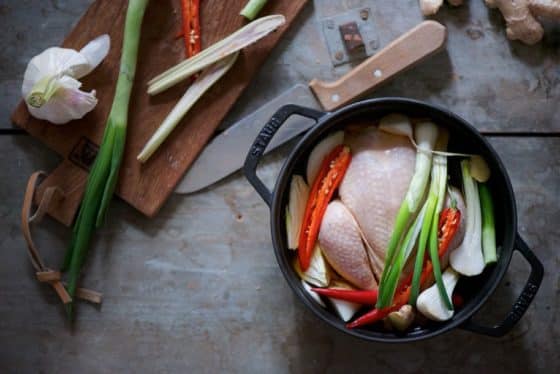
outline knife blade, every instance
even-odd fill
[[[184,194],[195,192],[210,185],[241,168],[247,152],[255,137],[267,121],[281,106],[292,103],[316,109],[323,109],[330,111],[348,103],[384,83],[399,73],[409,68],[442,49],[446,39],[446,27],[434,21],[424,21],[390,43],[376,54],[367,59],[335,82],[324,82],[314,78],[307,86],[302,84],[296,85],[245,118],[239,121],[212,140],[201,153],[176,188],[175,193]],[[266,154],[314,125],[315,121],[299,117],[292,117],[277,133],[267,148]]]

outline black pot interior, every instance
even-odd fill
[[[286,161],[280,174],[275,189],[271,217],[272,234],[277,260],[289,284],[299,297],[317,316],[331,325],[352,335],[369,340],[385,342],[404,342],[428,338],[458,326],[472,316],[482,305],[494,290],[505,273],[511,259],[516,229],[516,213],[515,202],[509,178],[498,156],[487,141],[470,125],[450,112],[427,104],[411,100],[396,98],[389,98],[359,102],[322,118],[318,124],[297,144]],[[288,201],[290,179],[293,174],[305,175],[306,164],[310,152],[317,143],[331,132],[339,130],[350,124],[366,121],[374,125],[383,116],[394,112],[405,114],[413,118],[428,118],[438,125],[447,127],[450,133],[449,151],[454,152],[481,154],[489,165],[492,173],[489,182],[495,206],[497,244],[500,252],[500,256],[497,264],[487,267],[481,275],[474,277],[462,277],[455,290],[463,296],[465,302],[451,320],[441,323],[429,322],[424,326],[415,328],[405,333],[398,333],[385,330],[379,323],[366,328],[351,330],[346,329],[342,320],[330,309],[324,309],[306,294],[302,287],[300,279],[292,267],[294,252],[287,249],[285,221],[285,208]],[[451,175],[451,184],[461,188],[459,163],[460,158],[450,157],[449,171]]]

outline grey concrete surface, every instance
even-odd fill
[[[21,199],[28,175],[36,169],[51,170],[60,160],[36,140],[24,135],[0,135],[0,258],[0,372],[102,373],[125,372],[145,373],[226,372],[251,373],[427,372],[520,373],[559,372],[560,256],[557,247],[560,237],[557,220],[560,215],[560,138],[553,136],[529,137],[493,136],[491,140],[507,166],[519,204],[519,231],[545,265],[545,280],[535,300],[512,334],[497,340],[458,330],[426,342],[398,346],[367,343],[343,335],[315,319],[292,294],[278,269],[271,248],[268,210],[239,172],[203,192],[185,197],[173,195],[157,217],[149,221],[119,200],[113,203],[107,225],[97,233],[82,284],[105,293],[102,307],[80,303],[75,327],[70,329],[54,292],[34,280],[19,227]],[[558,32],[552,25],[544,44],[530,48],[506,41],[498,15],[487,11],[478,0],[471,0],[466,8],[446,9],[436,18],[449,25],[449,52],[409,72],[372,95],[407,95],[448,106],[486,131],[557,132],[560,126],[558,102],[560,95]],[[294,83],[317,77],[331,80],[345,71],[330,68],[316,20],[346,7],[372,4],[383,44],[421,19],[415,0],[391,1],[317,0],[305,9],[298,24],[273,54],[223,126],[255,108]],[[0,54],[0,128],[10,127],[8,116],[17,100],[21,75],[28,59],[47,46],[58,43],[90,1],[5,1],[0,2],[0,44],[5,46]],[[528,265],[516,254],[502,284],[476,319],[489,324],[500,320],[510,308],[528,276]],[[56,266],[61,261],[70,231],[47,218],[34,233],[48,263]],[[272,184],[290,145],[269,156],[261,171],[266,181]]]

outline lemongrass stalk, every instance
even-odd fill
[[[267,2],[269,0],[249,0],[249,1],[245,6],[240,13],[240,15],[241,15],[249,20],[253,20],[258,14]]]
[[[228,71],[233,65],[236,60],[239,53],[237,52],[226,57],[210,67],[201,74],[197,79],[187,90],[183,96],[162,123],[146,144],[136,158],[142,163],[146,162],[166,139],[186,114],[204,93]]]
[[[231,54],[237,52],[267,35],[285,23],[285,17],[282,15],[273,15],[257,19],[227,37],[207,48],[190,58],[180,63],[155,77],[148,82],[148,94],[154,95],[167,89]]]
[[[85,192],[77,219],[74,225],[71,242],[67,252],[65,264],[68,268],[68,292],[72,298],[75,293],[80,270],[85,260],[92,235],[95,229],[101,226],[116,185],[125,144],[129,102],[135,74],[141,27],[143,16],[149,0],[129,0],[125,22],[123,43],[118,80],[117,81],[115,95],[98,154],[89,175]],[[72,302],[67,307],[67,312],[70,317],[72,313]]]

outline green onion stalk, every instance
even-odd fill
[[[269,0],[249,0],[249,1],[245,6],[239,14],[243,16],[249,20],[251,20],[255,19],[258,14],[267,2]]]
[[[440,214],[443,208],[447,185],[447,157],[443,155],[434,155],[432,170],[432,177],[429,195],[427,202],[430,210],[427,215],[427,219],[424,222],[417,251],[414,270],[411,287],[410,304],[415,305],[419,293],[420,285],[420,280],[424,259],[424,255],[426,247],[426,238],[433,269],[434,277],[441,297],[444,303],[449,310],[454,309],[448,296],[443,282],[441,268],[438,251],[438,230]],[[446,131],[442,131],[438,144],[438,150],[444,150],[447,146],[448,135]]]
[[[70,296],[74,297],[81,268],[84,262],[94,230],[102,225],[117,182],[125,144],[129,104],[136,68],[142,20],[149,0],[129,0],[125,23],[123,45],[118,78],[113,102],[97,157],[90,172],[78,216],[73,228],[71,241],[66,253],[62,269],[64,271],[68,270],[67,289]],[[72,302],[66,305],[67,314],[72,317]]]
[[[389,275],[393,272],[392,278],[398,280],[398,276],[392,268],[398,256],[399,252],[405,248],[407,243],[401,244],[408,238],[402,238],[412,218],[415,214],[422,201],[429,179],[432,161],[432,152],[436,142],[438,134],[438,129],[436,125],[430,122],[422,122],[415,125],[415,135],[417,147],[415,170],[406,195],[398,211],[393,230],[388,244],[383,271],[379,285],[379,297],[375,307],[379,309],[390,306],[396,285],[388,281]]]

